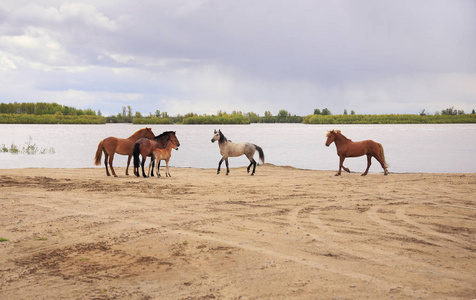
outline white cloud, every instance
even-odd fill
[[[117,98],[116,112],[128,101],[144,114],[157,109],[171,113],[214,113],[218,110],[253,111],[262,114],[266,109],[276,113],[281,109],[300,115],[312,113],[313,109],[326,107],[335,113],[352,109],[359,113],[415,113],[424,108],[431,111],[453,106],[468,111],[474,107],[476,63],[474,29],[476,25],[476,4],[472,1],[447,2],[443,1],[356,2],[352,1],[237,1],[145,0],[140,3],[122,0],[94,2],[39,0],[34,2],[26,1],[3,1],[0,6],[0,76],[4,81],[0,83],[2,98],[34,101],[46,95],[54,102],[77,97],[76,106],[83,107],[90,104],[92,109],[111,110]]]
[[[8,58],[4,55],[1,55],[1,51],[0,53],[0,70],[6,71],[11,70],[13,70],[17,68],[15,64],[12,60]]]

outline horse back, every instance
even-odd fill
[[[356,142],[350,141],[346,143],[338,148],[338,155],[342,155],[346,157],[357,157],[362,156],[367,154],[371,154],[375,153],[375,150],[378,154],[378,144],[375,142],[371,140],[365,140],[363,141],[358,141]]]
[[[226,153],[228,157],[237,157],[242,155],[246,155],[247,157],[251,157],[254,155],[256,147],[251,143],[245,142],[247,143],[236,143],[228,142],[227,145],[226,149]]]
[[[103,149],[110,155],[115,153],[122,154],[129,154],[127,153],[123,153],[130,149],[124,149],[124,144],[123,139],[118,138],[114,137],[108,137],[103,140]],[[133,144],[129,152],[132,153],[132,150]]]

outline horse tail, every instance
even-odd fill
[[[103,141],[105,140],[101,140],[98,145],[97,151],[96,151],[94,164],[96,165],[100,165],[101,164],[101,160],[103,149]]]
[[[264,153],[261,147],[257,146],[258,145],[253,144],[258,152],[259,152],[259,157],[262,163],[264,164],[265,156],[264,158]]]
[[[140,163],[140,156],[139,158],[140,152],[140,143],[138,142],[137,141],[134,145],[133,150],[134,164],[134,168],[137,168],[138,170]]]
[[[379,150],[380,148],[379,155],[382,160],[385,167],[386,168],[390,167],[389,166],[389,165],[386,161],[385,157],[384,150],[383,146],[379,143],[378,142]]]

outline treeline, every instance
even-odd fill
[[[68,106],[61,105],[53,102],[54,103],[37,102],[39,103],[19,103],[15,102],[13,103],[0,103],[0,113],[5,114],[22,114],[45,115],[51,115],[55,114],[59,112],[64,115],[68,115],[79,116],[83,115],[96,116],[101,116],[101,112],[96,113],[94,110],[88,109],[83,110]]]
[[[355,114],[353,115],[310,115],[304,118],[303,123],[306,124],[433,124],[456,123],[476,123],[476,114],[472,114],[450,115],[446,114],[442,115],[425,115],[403,114],[370,115],[359,115]]]
[[[96,113],[94,110],[88,109],[83,110],[68,106],[62,105],[55,103],[47,103],[43,102],[33,103],[20,103],[15,102],[11,103],[0,103],[0,123],[3,124],[102,124],[106,123],[106,119],[101,116],[101,112]]]
[[[63,115],[59,112],[52,115],[47,114],[45,115],[23,114],[0,114],[0,124],[105,124],[106,120],[103,116],[81,115]]]
[[[219,110],[216,115],[190,113],[183,115],[170,116],[167,112],[156,110],[154,114],[150,113],[145,117],[139,111],[134,112],[131,106],[122,106],[122,112],[114,116],[103,117],[100,111],[96,112],[90,109],[83,110],[54,103],[15,103],[0,103],[0,123],[21,124],[93,124],[116,123],[151,124],[239,124],[262,123],[293,123],[316,124],[411,124],[430,123],[434,124],[441,123],[476,123],[476,114],[473,108],[472,114],[465,114],[463,110],[458,110],[453,107],[443,110],[432,115],[427,113],[423,110],[417,114],[360,115],[351,110],[350,115],[345,109],[343,114],[335,115],[327,108],[321,109],[314,109],[313,115],[303,116],[293,115],[286,110],[280,110],[276,116],[269,111],[265,111],[263,117],[253,112],[244,113],[240,111],[234,111],[230,114]]]
[[[276,116],[273,116],[269,110],[265,112],[264,116],[260,116],[253,112],[244,113],[240,111],[234,111],[229,114],[220,110],[216,115],[206,115],[208,114],[199,115],[194,113],[190,113],[183,116],[179,115],[172,117],[165,113],[151,115],[146,117],[138,116],[131,118],[132,123],[137,124],[171,124],[175,123],[190,124],[239,124],[262,123],[303,123],[303,117],[295,115],[291,115],[287,110],[280,110]],[[115,120],[124,119],[124,117],[115,116]]]

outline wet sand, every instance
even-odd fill
[[[207,169],[171,168],[172,178],[139,178],[124,175],[124,168],[115,168],[119,178],[106,177],[104,168],[78,169],[0,169],[0,238],[9,240],[0,242],[0,299],[411,299],[476,299],[476,174],[391,174],[373,173],[363,177],[355,173],[334,177],[335,171],[309,171],[266,164],[257,167],[255,176],[246,175],[246,168],[232,168],[229,176]]]

